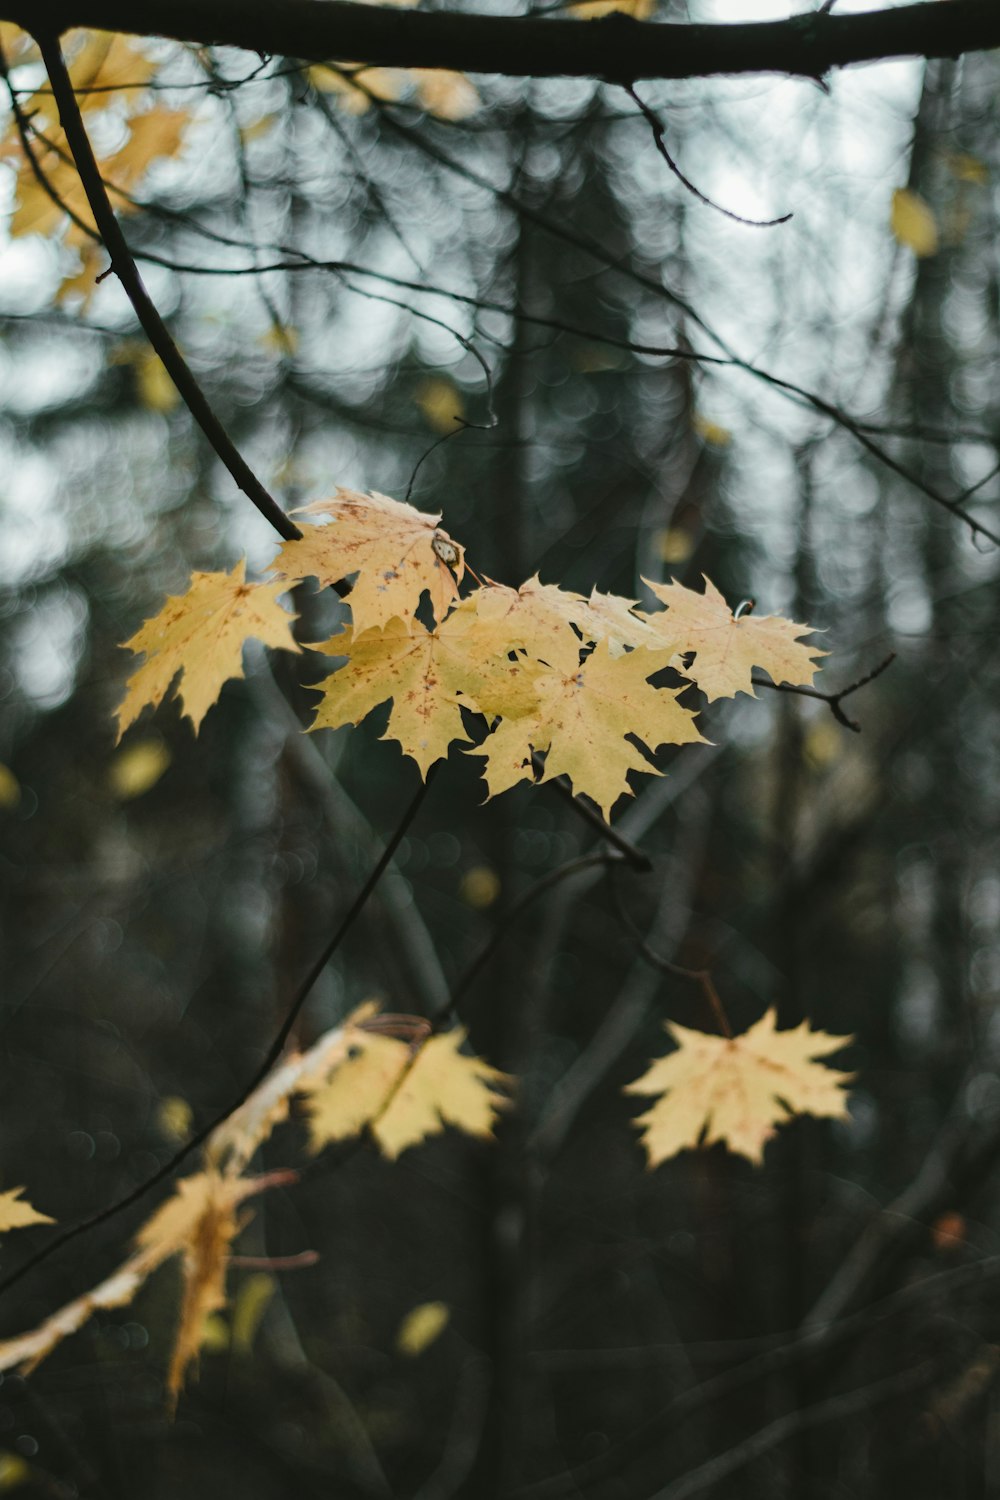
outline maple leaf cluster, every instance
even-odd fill
[[[180,1260],[182,1289],[178,1319],[167,1375],[167,1391],[173,1405],[202,1346],[208,1319],[227,1305],[226,1282],[233,1243],[251,1219],[243,1205],[264,1191],[295,1181],[296,1172],[280,1170],[249,1177],[245,1169],[276,1126],[288,1117],[294,1097],[304,1102],[312,1151],[368,1129],[380,1150],[391,1159],[451,1124],[477,1137],[489,1137],[499,1112],[509,1103],[510,1078],[464,1050],[465,1032],[459,1027],[446,1034],[429,1035],[426,1023],[413,1041],[389,1034],[385,1028],[411,1029],[411,1018],[376,1018],[374,1004],[367,1003],[305,1051],[284,1059],[206,1141],[201,1170],[179,1181],[174,1192],[137,1231],[130,1256],[99,1284],[56,1311],[30,1332],[0,1341],[0,1371],[17,1368],[28,1374],[66,1337],[77,1331],[94,1312],[128,1305],[150,1275],[169,1260]],[[21,1188],[0,1195],[0,1231],[52,1220],[19,1199]]]
[[[323,588],[354,579],[348,598],[353,623],[314,649],[339,660],[323,690],[312,730],[356,724],[389,699],[392,705],[385,738],[396,740],[424,774],[457,741],[470,741],[464,714],[484,717],[491,731],[473,753],[482,757],[490,796],[523,781],[566,776],[608,816],[620,796],[630,793],[628,772],[659,773],[650,756],[661,746],[704,742],[693,710],[679,700],[693,684],[710,700],[753,692],[752,668],[764,669],[777,684],[809,685],[821,654],[800,639],[810,628],[778,617],[735,616],[707,578],[704,593],[673,583],[648,585],[665,608],[648,613],[627,598],[593,591],[589,598],[533,577],[516,588],[486,579],[461,598],[465,549],[440,528],[440,519],[378,493],[364,495],[344,488],[295,514],[329,519],[283,545],[271,569],[277,581],[247,582],[243,563],[229,573],[196,573],[186,594],[170,598],[126,645],[145,660],[130,679],[118,716],[120,736],[146,706],[160,704],[178,673],[181,704],[196,730],[227,679],[241,675],[242,645],[251,638],[296,652],[291,617],[278,602],[281,592],[310,577]],[[426,600],[428,625],[419,617]],[[675,684],[661,682],[669,669]]]

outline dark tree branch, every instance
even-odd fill
[[[114,213],[89,140],[57,37],[40,28],[36,14],[35,23],[26,22],[39,45],[59,111],[60,121],[96,223],[116,273],[142,327],[190,411],[234,481],[285,540],[297,538],[300,534],[244,460],[210,405],[166,327],[146,289]]]
[[[1000,11],[995,0],[956,0],[840,16],[815,11],[780,21],[721,25],[640,23],[615,15],[592,22],[407,11],[333,0],[148,0],[141,7],[128,0],[7,0],[2,16],[31,30],[57,33],[79,26],[165,37],[200,44],[228,44],[254,51],[319,61],[349,58],[358,62],[521,76],[584,76],[628,84],[638,79],[776,73],[819,80],[831,70],[854,64],[906,56],[951,57],[1000,45]]]
[[[281,1056],[304,1004],[315,984],[366,905],[422,805],[434,773],[433,766],[402,817],[369,875],[329,940],[296,990],[285,1010],[283,1021],[272,1039],[258,1068],[230,1103],[196,1132],[171,1158],[129,1193],[61,1233],[0,1282],[0,1296],[44,1261],[86,1232],[107,1222],[138,1202],[152,1189],[166,1180],[228,1120],[266,1078]]]
[[[828,692],[810,687],[773,682],[758,675],[751,676],[752,686],[813,698],[826,703],[839,723],[853,732],[861,733],[861,725],[847,715],[841,707],[843,700],[882,675],[896,659],[896,652],[891,652],[882,662],[862,677],[839,691]]]

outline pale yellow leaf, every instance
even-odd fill
[[[819,658],[827,654],[797,639],[813,629],[777,616],[759,617],[749,612],[736,619],[718,590],[706,577],[704,594],[676,583],[660,584],[644,580],[667,609],[665,613],[646,616],[651,626],[681,654],[695,653],[693,667],[682,669],[711,701],[743,692],[755,697],[751,676],[754,666],[767,672],[774,682],[802,686],[812,684]]]
[[[227,679],[243,677],[242,656],[245,641],[256,638],[271,647],[299,651],[291,631],[293,619],[276,601],[287,590],[284,583],[253,584],[245,582],[245,561],[239,562],[230,573],[195,573],[186,594],[169,597],[161,610],[126,643],[126,648],[147,658],[128,680],[125,696],[118,711],[119,738],[147,705],[158,707],[179,672],[178,694],[184,712],[191,720],[196,732]]]
[[[446,756],[452,740],[469,739],[462,721],[461,706],[476,712],[486,702],[499,703],[508,684],[514,684],[522,670],[520,664],[490,654],[475,613],[465,608],[455,611],[431,632],[418,622],[390,621],[383,630],[368,630],[360,635],[349,629],[316,648],[330,655],[348,658],[328,680],[311,730],[356,724],[390,697],[394,703],[384,738],[397,740],[405,753],[414,759],[424,776],[432,763]]]
[[[667,564],[676,565],[687,561],[694,549],[694,538],[689,531],[681,527],[671,527],[657,532],[653,538],[653,546],[658,557]]]
[[[23,1186],[0,1192],[0,1233],[40,1223],[52,1223],[56,1221],[49,1216],[36,1210],[32,1205],[21,1197],[24,1191]]]
[[[394,102],[404,93],[409,76],[406,70],[377,67],[359,68],[355,65],[345,63],[341,69],[317,63],[306,70],[309,80],[318,91],[335,94],[339,104],[351,114],[361,114],[370,108],[372,98],[385,102]]]
[[[17,1367],[29,1374],[62,1340],[78,1330],[96,1310],[122,1307],[130,1302],[148,1274],[148,1269],[139,1257],[133,1257],[96,1287],[65,1305],[30,1332],[0,1341],[0,1371]]]
[[[313,503],[297,511],[295,515],[330,515],[331,523],[321,527],[309,526],[301,539],[285,542],[273,566],[279,577],[294,580],[315,577],[321,585],[333,585],[354,574],[359,574],[348,599],[356,633],[387,624],[392,618],[409,619],[415,615],[423,592],[428,592],[435,620],[441,621],[456,598],[464,570],[463,549],[437,526],[441,516],[427,515],[406,504],[377,493],[365,495],[340,487],[332,499]]]
[[[277,1283],[274,1276],[266,1272],[255,1272],[244,1279],[234,1300],[231,1321],[231,1337],[232,1347],[246,1356],[252,1355],[255,1340],[267,1307],[277,1291]]]
[[[224,1167],[229,1174],[241,1171],[277,1125],[287,1118],[291,1097],[323,1082],[348,1056],[358,1037],[366,1035],[359,1030],[360,1025],[374,1014],[377,1007],[370,1001],[355,1009],[345,1023],[324,1033],[306,1053],[294,1053],[272,1070],[254,1092],[214,1131],[205,1148],[206,1160],[211,1166]]]
[[[296,353],[299,345],[300,336],[298,330],[290,325],[275,323],[262,335],[259,341],[261,347],[267,351],[283,357],[291,357]]]
[[[890,226],[893,234],[899,243],[911,250],[918,259],[935,255],[939,247],[939,233],[935,215],[923,198],[911,190],[902,188],[894,190],[890,218]]]
[[[501,889],[500,877],[492,867],[484,865],[477,865],[466,871],[462,877],[459,887],[459,894],[462,900],[476,910],[485,910],[494,904],[499,897]]]
[[[7,1491],[15,1489],[28,1482],[31,1477],[31,1466],[21,1455],[5,1450],[0,1450],[0,1491]]]
[[[485,776],[492,796],[521,780],[533,778],[531,752],[547,753],[541,781],[567,775],[575,793],[589,796],[608,818],[619,797],[631,793],[626,777],[631,770],[660,774],[625,735],[636,735],[654,751],[658,745],[703,742],[692,712],[678,703],[676,689],[652,687],[648,679],[674,662],[673,648],[653,651],[643,647],[615,657],[604,639],[574,672],[541,675],[534,684],[540,707],[516,719],[505,719],[474,754],[486,757]]]
[[[20,784],[12,770],[4,764],[0,762],[0,808],[10,810],[17,806],[20,800],[21,794]]]
[[[121,801],[132,800],[144,794],[156,785],[171,763],[171,753],[162,740],[142,740],[118,751],[111,763],[108,772],[108,784],[113,794]]]
[[[415,396],[415,402],[431,428],[440,433],[453,432],[463,415],[464,408],[461,396],[453,382],[443,377],[426,377],[418,384]]]
[[[464,73],[441,69],[421,69],[414,72],[418,102],[424,110],[440,119],[458,121],[467,118],[477,111],[481,102],[477,90]]]
[[[166,414],[178,405],[180,398],[177,388],[158,355],[152,348],[142,350],[134,361],[137,391],[140,401],[148,410]]]
[[[188,1101],[179,1096],[168,1096],[161,1100],[157,1109],[157,1124],[163,1134],[176,1142],[182,1142],[190,1136],[193,1120],[193,1111]]]
[[[619,13],[640,21],[649,19],[654,13],[656,0],[575,0],[568,8],[569,13],[581,19],[596,19],[614,13]]]
[[[498,1112],[510,1103],[503,1093],[512,1086],[512,1080],[479,1058],[461,1053],[466,1033],[461,1029],[431,1037],[416,1049],[397,1038],[373,1032],[360,1034],[348,1058],[323,1085],[310,1090],[306,1100],[313,1150],[356,1134],[367,1125],[383,1154],[391,1158],[451,1125],[477,1137],[490,1137]]]
[[[410,1357],[416,1357],[438,1339],[450,1321],[450,1310],[447,1304],[438,1300],[417,1305],[403,1318],[396,1336],[396,1347],[399,1352]]]
[[[396,1038],[373,1032],[358,1035],[340,1066],[328,1077],[305,1090],[311,1148],[314,1152],[329,1144],[349,1138],[359,1133],[386,1104],[412,1057],[410,1045]]]
[[[692,422],[693,431],[711,446],[726,447],[732,442],[732,434],[728,429],[699,413],[695,413]]]
[[[626,1094],[658,1095],[657,1101],[638,1121],[651,1167],[686,1149],[720,1142],[757,1164],[761,1161],[765,1144],[791,1115],[806,1114],[839,1119],[848,1117],[845,1089],[852,1076],[815,1061],[839,1050],[853,1039],[811,1030],[807,1023],[778,1032],[773,1008],[745,1033],[731,1038],[704,1033],[667,1022],[666,1029],[677,1045],[676,1051],[653,1062],[641,1078],[626,1086]]]

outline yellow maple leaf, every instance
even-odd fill
[[[245,582],[245,559],[229,573],[195,573],[186,594],[169,597],[159,613],[148,621],[126,644],[126,648],[147,658],[128,681],[125,696],[118,710],[119,739],[145,706],[159,706],[177,674],[181,674],[178,692],[183,710],[197,731],[209,707],[215,702],[226,679],[243,676],[242,653],[246,640],[257,639],[272,647],[299,651],[290,629],[295,618],[280,607],[276,597],[287,590],[284,583],[255,584]]]
[[[383,1154],[392,1159],[450,1125],[479,1138],[490,1138],[499,1112],[510,1103],[504,1092],[512,1086],[511,1078],[477,1057],[461,1053],[467,1032],[460,1028],[430,1037],[415,1053],[409,1042],[377,1033],[362,1033],[356,1041],[352,1056],[323,1084],[308,1092],[307,1105],[313,1149],[355,1134],[367,1124]]]
[[[431,764],[446,755],[453,739],[467,739],[460,708],[500,713],[508,703],[514,703],[526,670],[522,663],[491,655],[490,638],[484,640],[478,619],[470,609],[460,607],[431,632],[416,621],[391,620],[384,628],[357,633],[349,628],[315,649],[348,659],[330,677],[311,729],[337,728],[349,723],[356,724],[389,697],[394,703],[384,738],[397,740],[425,776]]]
[[[576,792],[588,795],[608,817],[619,796],[631,793],[625,776],[631,769],[659,775],[655,767],[624,737],[631,733],[655,750],[658,745],[703,742],[692,712],[679,704],[675,690],[652,687],[648,679],[674,662],[673,648],[653,651],[644,647],[613,657],[607,641],[603,639],[578,668],[566,674],[541,674],[533,684],[539,707],[516,718],[505,719],[474,754],[486,757],[485,776],[492,796],[521,780],[533,778],[531,752],[547,752],[541,781],[568,775]]]
[[[216,1128],[206,1144],[205,1157],[209,1166],[226,1171],[228,1175],[241,1172],[274,1127],[287,1118],[291,1097],[325,1081],[334,1069],[345,1062],[359,1038],[367,1035],[360,1030],[362,1023],[372,1017],[378,1007],[372,1002],[365,1002],[354,1010],[343,1024],[326,1032],[304,1053],[295,1052],[269,1073],[255,1091]]]
[[[55,1222],[51,1217],[38,1211],[28,1202],[20,1197],[24,1191],[23,1186],[0,1192],[0,1233],[40,1223],[51,1223]]]
[[[740,691],[756,697],[750,675],[755,666],[767,672],[774,682],[801,686],[811,684],[818,666],[816,659],[827,654],[797,639],[813,629],[777,616],[758,617],[749,613],[736,619],[721,594],[706,577],[704,594],[676,583],[660,584],[644,580],[667,608],[666,614],[646,616],[650,624],[682,654],[695,653],[694,665],[683,674],[693,679],[709,700],[734,696]]]
[[[776,1126],[797,1113],[840,1119],[848,1117],[844,1089],[853,1076],[819,1064],[814,1060],[839,1050],[853,1039],[812,1030],[806,1022],[792,1029],[777,1031],[775,1010],[771,1009],[744,1034],[729,1038],[666,1023],[666,1029],[677,1044],[677,1050],[653,1062],[643,1076],[625,1087],[628,1094],[661,1096],[638,1121],[651,1167],[684,1150],[720,1142],[755,1163],[761,1163],[765,1144],[774,1135]]]
[[[332,499],[315,502],[294,512],[298,515],[330,515],[331,525],[308,528],[302,539],[285,542],[273,566],[280,577],[293,580],[315,577],[321,586],[335,584],[353,574],[359,574],[349,597],[355,631],[385,625],[394,618],[408,619],[415,614],[424,590],[429,593],[435,619],[441,621],[456,597],[464,571],[463,549],[437,526],[440,519],[376,492],[366,495],[340,487]]]

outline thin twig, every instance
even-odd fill
[[[44,1261],[86,1232],[107,1222],[141,1200],[148,1192],[167,1179],[244,1103],[267,1076],[281,1055],[303,1006],[317,980],[364,908],[422,805],[434,774],[433,766],[400,821],[367,879],[320,954],[298,987],[285,1011],[284,1018],[257,1069],[231,1102],[203,1126],[165,1163],[129,1193],[60,1234],[0,1282],[0,1296]]]
[[[623,855],[605,850],[600,850],[571,860],[549,872],[533,884],[503,916],[485,945],[463,972],[454,985],[448,1004],[433,1017],[436,1029],[451,1015],[470,986],[524,912],[542,895],[565,880],[585,870],[598,866],[606,867],[623,860]]]
[[[758,675],[752,676],[751,680],[754,687],[764,687],[771,690],[809,697],[826,703],[837,721],[852,732],[861,733],[861,725],[847,716],[840,706],[844,699],[870,683],[886,671],[896,658],[896,652],[891,652],[887,657],[868,673],[845,688],[832,693],[809,687],[775,683]]]
[[[630,842],[614,828],[594,809],[575,795],[567,778],[559,777],[551,783],[563,800],[609,844],[618,851],[634,870],[640,873],[649,873],[653,867],[649,856]],[[536,773],[544,770],[544,760],[534,751],[531,758]]]
[[[146,289],[118,223],[90,143],[56,35],[38,31],[37,40],[59,110],[60,121],[96,223],[115,272],[151,344],[166,368],[186,405],[236,484],[285,540],[298,538],[301,534],[246,463],[213,410],[176,345]]]
[[[671,976],[697,984],[701,989],[704,997],[724,1036],[731,1040],[733,1036],[732,1028],[714,981],[712,970],[706,967],[695,969],[680,965],[655,952],[634,922],[626,909],[614,877],[615,873],[612,868],[609,872],[613,902],[619,919],[631,936],[643,957],[651,966]]]
[[[748,227],[773,227],[788,222],[794,215],[790,212],[777,218],[765,221],[754,220],[738,214],[717,203],[702,192],[688,179],[670,153],[665,142],[665,126],[653,108],[640,98],[633,84],[624,84],[625,91],[638,107],[651,128],[656,148],[671,172],[684,187],[688,191],[702,203],[735,222]]]

